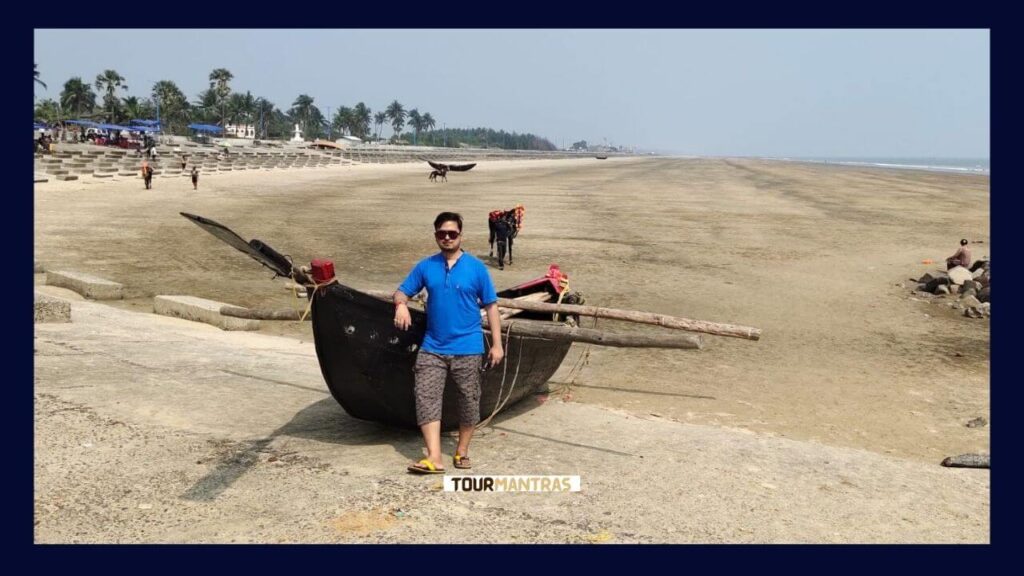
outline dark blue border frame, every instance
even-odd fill
[[[109,10],[62,1],[7,7],[24,11],[4,36],[12,51],[7,61],[29,65],[35,27],[55,28],[134,27],[189,28],[206,27],[287,28],[335,26],[340,27],[553,28],[983,28],[992,30],[992,242],[1009,263],[1016,252],[1011,230],[1017,176],[1003,160],[1009,157],[1011,135],[1017,135],[1014,110],[1020,104],[1007,102],[1013,38],[1020,34],[1004,16],[977,4],[905,3],[827,3],[821,2],[738,4],[679,3],[674,7],[606,3],[458,3],[401,5],[342,3],[311,6],[301,14],[289,6],[261,2],[262,6],[210,5],[178,11],[168,4],[111,6]],[[2,285],[17,304],[7,348],[15,376],[9,380],[13,403],[4,422],[10,461],[18,462],[4,475],[11,503],[4,524],[8,532],[7,545],[34,568],[103,566],[105,570],[158,572],[186,570],[260,568],[269,571],[309,570],[313,561],[322,570],[349,570],[364,558],[377,570],[420,563],[434,555],[453,571],[454,551],[420,546],[273,547],[269,546],[37,546],[32,544],[33,491],[32,353],[28,336],[34,328],[26,305],[30,297],[27,271],[33,257],[32,193],[27,144],[3,141],[15,166],[10,172],[16,185],[7,194],[14,215],[2,229],[8,246],[14,246],[14,277]],[[1010,455],[1001,460],[992,477],[992,546],[810,546],[584,547],[528,546],[460,547],[457,557],[477,570],[491,571],[509,565],[528,572],[543,566],[579,569],[649,568],[686,573],[698,568],[717,570],[738,565],[759,570],[834,572],[849,568],[883,570],[906,568],[913,570],[983,568],[1015,540],[1011,524],[1019,509]],[[1009,299],[992,318],[992,450],[1007,454],[1016,446],[1010,408],[1020,406],[1014,372],[1013,330],[1020,323]],[[7,111],[29,109],[30,94],[19,91],[30,84],[26,80],[4,94]],[[513,555],[520,561],[513,564],[501,561]]]

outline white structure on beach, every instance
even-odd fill
[[[244,124],[237,125],[229,124],[225,124],[225,136],[231,136],[241,138],[255,138],[255,129],[254,125]]]
[[[304,142],[299,124],[295,124],[294,131],[295,131],[291,141],[296,142]]]

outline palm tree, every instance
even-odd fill
[[[60,95],[60,102],[64,110],[74,110],[77,117],[81,117],[83,110],[90,115],[94,111],[96,104],[96,95],[91,85],[84,82],[81,77],[71,77],[64,85],[63,90]]]
[[[264,118],[265,122],[265,129],[269,138],[287,138],[292,132],[292,127],[295,123],[293,118],[284,112],[276,108],[272,108],[272,112],[269,116]]]
[[[393,138],[397,137],[405,123],[405,121],[407,114],[402,105],[395,99],[387,108],[385,111],[387,118],[389,118],[394,131]]]
[[[132,96],[123,98],[122,105],[120,112],[124,115],[119,121],[144,118],[143,113],[143,106],[138,97]]]
[[[169,131],[173,132],[174,128],[180,124],[182,127],[187,120],[189,104],[185,95],[173,81],[163,80],[155,83],[151,92],[152,98],[157,104],[162,118],[160,123],[168,125]]]
[[[197,119],[206,123],[211,123],[218,118],[223,119],[222,115],[218,117],[218,110],[220,110],[218,96],[214,89],[212,88],[200,92],[197,100],[193,105],[197,112]]]
[[[353,109],[353,134],[361,139],[365,139],[368,132],[372,116],[372,112],[363,102],[359,102]]]
[[[124,84],[125,79],[115,71],[109,69],[97,76],[95,83],[97,90],[106,92],[104,99],[104,105],[107,109],[108,121],[113,122],[119,102],[116,96],[116,92],[119,87],[127,90],[128,87]]]
[[[237,93],[231,94],[226,105],[227,113],[227,119],[236,124],[251,124],[253,115],[256,110],[256,102],[250,92],[246,92],[246,94]]]
[[[44,89],[47,89],[47,85],[40,79],[40,73],[38,70],[38,64],[34,62],[34,81],[39,84],[43,86]]]
[[[374,115],[374,122],[377,127],[376,138],[378,141],[380,138],[380,132],[384,123],[387,120],[387,116],[386,112],[379,112]]]
[[[36,106],[34,112],[34,118],[49,124],[53,124],[61,119],[61,108],[59,103],[51,99],[46,99],[39,102]]]
[[[436,125],[436,121],[429,112],[422,115],[422,124],[423,130],[431,131],[430,138],[431,144],[433,139],[433,134],[432,132]]]
[[[343,137],[347,131],[351,133],[353,132],[354,122],[354,112],[352,108],[341,106],[335,114],[331,123],[332,127],[338,130]]]
[[[260,97],[255,99],[255,108],[254,117],[258,120],[259,124],[257,128],[257,136],[262,135],[263,138],[267,138],[269,133],[269,128],[272,120],[274,119],[275,107],[272,103],[264,98]]]
[[[409,123],[414,131],[414,145],[418,144],[418,134],[423,128],[423,118],[419,113],[418,109],[414,108],[408,112]]]
[[[215,94],[222,110],[221,117],[221,123],[223,123],[226,113],[225,107],[227,102],[227,99],[231,92],[229,83],[233,78],[233,74],[228,70],[223,68],[214,69],[209,75],[210,88]]]
[[[293,103],[292,108],[288,113],[294,118],[299,119],[303,132],[306,137],[315,137],[320,135],[323,122],[323,118],[322,114],[317,107],[313,104],[314,100],[312,97],[301,93]]]

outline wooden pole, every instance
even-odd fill
[[[703,338],[698,334],[646,335],[618,334],[605,331],[578,327],[572,327],[559,323],[528,320],[512,320],[502,323],[501,332],[514,335],[534,337],[558,341],[565,341],[585,343],[614,347],[689,349],[703,349]],[[488,329],[488,325],[484,321],[484,330]]]
[[[718,323],[671,316],[646,312],[576,305],[541,303],[499,298],[498,303],[500,307],[512,308],[538,312],[569,314],[628,321],[690,331],[755,340],[759,340],[761,333],[759,328]]]
[[[715,323],[643,312],[584,306],[535,302],[528,299],[512,299],[498,298],[499,308],[566,314],[575,314],[658,325],[671,328],[758,340],[760,336],[760,329],[756,328]],[[700,348],[703,341],[698,339],[699,345],[672,345],[662,346],[661,343],[671,343],[685,340],[694,336],[676,337],[644,336],[622,335],[589,329],[565,327],[569,330],[579,330],[591,340],[573,340],[612,346],[637,347]],[[394,292],[376,291],[368,291],[363,292],[386,301],[391,301]],[[621,344],[607,344],[603,342],[624,342]],[[650,344],[633,344],[629,342],[647,342]]]
[[[291,309],[282,309],[278,310],[266,309],[250,309],[234,306],[226,305],[221,307],[220,313],[225,316],[249,319],[266,320],[292,320],[296,321],[300,320],[302,312]],[[307,315],[306,320],[310,320],[312,315]]]

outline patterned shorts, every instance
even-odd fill
[[[415,380],[414,391],[418,425],[441,420],[444,388],[448,374],[451,373],[458,392],[458,401],[459,421],[461,426],[471,426],[477,424],[480,418],[480,391],[482,368],[482,355],[439,355],[428,352],[420,351],[415,362]]]

